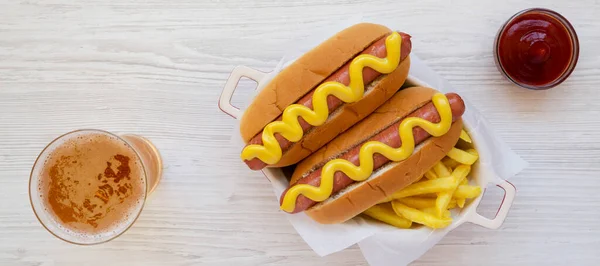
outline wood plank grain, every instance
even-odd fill
[[[600,6],[598,1],[485,0],[411,1],[376,0],[367,2],[344,0],[274,1],[108,0],[37,0],[29,1],[0,1],[0,265],[363,265],[367,265],[356,247],[322,258],[316,256],[291,227],[279,209],[267,181],[258,173],[249,172],[238,159],[239,148],[231,144],[236,122],[216,109],[218,96],[232,68],[242,64],[265,71],[272,69],[286,52],[289,44],[312,35],[318,29],[359,14],[370,20],[384,21],[412,35],[414,52],[451,83],[484,114],[506,142],[532,165],[512,180],[518,188],[517,199],[503,227],[495,231],[465,224],[452,232],[413,265],[564,265],[568,263],[595,265],[599,257],[596,250],[600,243],[600,209],[595,207],[600,200],[598,174],[600,170],[600,104],[595,96],[600,79],[600,33],[598,29]],[[37,222],[29,205],[27,186],[29,172],[38,153],[54,137],[77,128],[99,128],[120,133],[139,133],[153,140],[165,159],[165,177],[145,207],[143,214],[133,228],[114,242],[86,248],[66,244],[52,237]],[[564,85],[548,91],[529,91],[512,86],[497,72],[491,52],[494,35],[503,21],[518,10],[536,5],[555,9],[570,19],[579,34],[581,53],[576,71]],[[479,209],[485,215],[493,215],[500,191],[489,191]],[[253,90],[252,83],[244,82],[234,102],[241,105]]]

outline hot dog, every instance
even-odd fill
[[[240,132],[247,145],[242,152],[242,158],[250,169],[259,170],[265,167],[279,167],[295,164],[328,142],[366,116],[388,99],[399,89],[407,77],[410,64],[411,41],[409,34],[392,32],[388,28],[374,24],[362,23],[344,30],[300,58],[285,69],[264,88],[245,112],[241,120]],[[280,132],[272,132],[271,136],[275,139],[281,154],[278,159],[270,163],[265,162],[256,154],[243,158],[248,146],[268,146],[263,143],[266,127],[275,121],[282,121],[282,115],[289,106],[295,104],[307,107],[312,111],[314,94],[324,83],[333,82],[347,86],[351,85],[351,67],[359,56],[369,55],[381,59],[388,58],[388,42],[392,35],[397,36],[399,43],[399,61],[388,71],[378,71],[368,66],[361,69],[360,76],[354,79],[360,80],[364,89],[364,95],[349,103],[329,93],[326,97],[327,120],[321,125],[312,125],[301,116],[295,117],[302,138],[292,141]]]
[[[402,123],[411,118],[419,118],[434,123],[441,123],[440,112],[431,99],[436,93],[433,89],[417,87],[401,90],[393,97],[369,116],[350,129],[298,164],[293,174],[289,189],[283,192],[280,201],[284,209],[284,200],[295,199],[294,209],[285,210],[294,213],[304,211],[312,218],[321,223],[336,223],[345,221],[355,216],[384,199],[393,193],[413,183],[438,161],[442,159],[458,140],[462,126],[461,117],[465,110],[465,106],[460,96],[454,93],[446,94],[451,120],[447,120],[450,128],[440,136],[434,138],[422,127],[411,127],[415,148],[413,154],[401,161],[394,161],[379,153],[372,153],[372,173],[366,181],[355,181],[342,171],[335,171],[331,190],[326,200],[315,200],[300,194],[295,197],[287,195],[290,189],[302,184],[320,188],[323,169],[335,159],[342,159],[356,166],[361,166],[359,155],[366,143],[375,141],[397,149],[401,147],[406,148],[403,144],[399,132]]]

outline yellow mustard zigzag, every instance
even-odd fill
[[[321,182],[319,187],[303,184],[292,186],[286,193],[282,202],[281,209],[287,212],[292,212],[295,208],[297,197],[301,194],[314,201],[320,202],[329,198],[333,190],[333,186],[334,174],[338,171],[344,172],[348,177],[357,182],[366,180],[370,177],[374,170],[373,154],[378,153],[395,162],[404,160],[411,156],[414,150],[415,146],[413,131],[413,127],[420,127],[426,131],[431,135],[437,137],[444,135],[449,131],[452,123],[452,113],[449,101],[445,95],[441,93],[437,93],[432,97],[432,101],[442,120],[436,124],[421,118],[413,117],[404,119],[399,126],[399,134],[402,144],[400,148],[393,148],[381,142],[375,141],[370,141],[362,145],[359,152],[359,167],[344,159],[335,159],[330,161],[323,166],[321,174]]]
[[[363,68],[369,67],[381,73],[386,74],[390,73],[396,69],[400,61],[400,50],[402,39],[399,33],[394,32],[386,38],[386,48],[387,54],[386,58],[379,58],[375,56],[366,54],[360,55],[353,59],[349,67],[349,72],[350,82],[348,87],[341,83],[332,81],[323,83],[315,89],[312,100],[314,111],[307,107],[299,104],[293,104],[284,109],[282,116],[282,121],[275,121],[268,124],[263,130],[262,139],[264,145],[259,145],[255,144],[246,146],[241,153],[242,160],[250,160],[254,158],[258,158],[262,161],[268,164],[275,164],[282,158],[282,150],[273,134],[278,133],[291,142],[297,142],[303,137],[303,131],[298,121],[298,117],[302,117],[305,121],[314,126],[319,126],[325,123],[329,115],[327,100],[327,96],[332,95],[347,103],[352,103],[360,100],[363,96],[365,88],[362,74]]]

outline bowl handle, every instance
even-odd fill
[[[496,185],[504,190],[504,197],[497,212],[495,217],[493,219],[489,219],[481,215],[475,210],[467,219],[467,221],[490,229],[498,229],[502,225],[508,214],[510,208],[514,200],[516,192],[515,186],[511,183],[505,180],[502,180]]]
[[[231,99],[238,85],[241,78],[244,77],[251,79],[259,83],[264,77],[266,73],[257,70],[249,67],[243,66],[238,66],[233,69],[224,87],[219,99],[219,108],[225,113],[237,119],[241,116],[242,112],[239,108],[232,105],[231,103]]]

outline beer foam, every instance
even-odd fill
[[[30,189],[32,204],[40,220],[49,231],[64,240],[81,244],[104,242],[121,234],[131,226],[143,208],[147,187],[143,164],[134,149],[123,140],[106,132],[98,131],[77,131],[59,138],[52,143],[42,152],[32,172]]]

